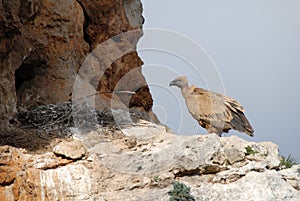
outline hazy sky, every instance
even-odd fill
[[[231,131],[229,135],[235,134],[248,140],[259,141],[271,141],[279,145],[280,152],[284,155],[291,154],[300,161],[300,133],[298,128],[300,124],[300,92],[298,88],[300,84],[300,1],[296,0],[283,1],[279,0],[259,0],[243,1],[237,0],[217,1],[213,0],[209,1],[197,0],[185,1],[167,0],[161,1],[143,0],[145,23],[146,32],[139,45],[139,53],[145,63],[143,71],[150,85],[150,89],[154,99],[154,109],[162,122],[167,124],[174,132],[181,134],[196,134],[207,133],[189,115],[178,87],[169,88],[168,83],[178,75],[186,75],[192,84],[205,88],[223,93],[239,101],[246,110],[246,115],[255,130],[255,137],[251,138],[239,133]],[[147,30],[147,28],[158,28],[153,30]]]

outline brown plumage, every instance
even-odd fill
[[[193,86],[189,86],[186,77],[181,76],[170,82],[170,86],[176,86],[181,88],[181,92],[185,100],[188,109],[193,118],[197,120],[200,126],[204,127],[209,133],[217,133],[220,137],[223,132],[227,132],[231,129],[246,133],[251,136],[255,136],[253,134],[254,130],[245,116],[243,107],[235,100],[229,97],[213,92],[208,91],[204,89]]]

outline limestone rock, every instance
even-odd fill
[[[25,167],[28,168],[34,168],[43,170],[52,169],[56,168],[60,166],[64,166],[72,162],[74,162],[70,159],[58,157],[52,152],[48,152],[42,155],[44,156],[42,157],[39,155],[33,155],[30,159],[30,163],[26,164]]]
[[[224,149],[224,152],[225,156],[227,159],[229,163],[230,164],[234,164],[235,162],[242,161],[244,158],[245,154],[244,154],[237,149],[233,147],[228,148]]]
[[[279,170],[269,164],[276,164],[279,158],[276,145],[264,142],[249,142],[235,136],[221,138],[214,134],[193,136],[179,136],[166,132],[161,125],[156,125],[156,129],[148,129],[149,136],[144,138],[137,134],[137,127],[142,127],[141,124],[126,126],[126,134],[120,135],[113,131],[106,131],[112,133],[104,133],[100,130],[91,132],[76,140],[63,139],[54,147],[54,152],[38,153],[28,153],[24,150],[6,146],[0,148],[1,167],[0,178],[0,200],[117,200],[168,200],[169,197],[167,193],[172,187],[172,181],[177,180],[191,187],[191,193],[198,200],[293,200],[299,200],[300,196],[299,185],[299,166],[294,165],[291,169]],[[245,148],[248,144],[262,153],[257,153],[250,157],[245,156]],[[86,152],[82,144],[87,144],[89,156],[85,158]],[[143,122],[145,131],[151,123]],[[233,156],[238,156],[236,161]]]
[[[293,167],[286,169],[281,170],[280,173],[285,180],[290,183],[293,187],[299,191],[300,191],[300,165],[294,165]]]
[[[76,140],[72,140],[74,141],[66,142],[61,142],[55,146],[53,150],[54,154],[70,159],[77,160],[75,159],[79,159],[87,155],[87,151],[83,144],[80,141]]]
[[[199,187],[192,190],[192,194],[195,195],[196,200],[214,200],[231,201],[235,200],[264,201],[278,201],[285,200],[294,201],[299,200],[300,196],[300,192],[295,189],[289,184],[283,180],[280,174],[274,170],[269,170],[262,173],[256,172],[250,172],[240,179],[227,185],[221,184],[202,183]]]
[[[151,181],[152,180],[147,177],[144,177],[140,179],[134,179],[130,181],[129,185],[128,189],[129,187],[129,190],[132,190],[136,188],[143,188],[148,185],[150,185]]]

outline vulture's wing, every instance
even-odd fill
[[[212,124],[213,126],[223,128],[225,123],[231,120],[233,118],[232,117],[224,103],[223,96],[219,94],[202,89],[201,88],[193,87],[193,91],[192,94],[194,98],[194,99],[193,103],[188,104],[192,109],[193,110],[189,112],[201,123],[200,120],[205,123]]]
[[[247,134],[251,136],[253,136],[254,130],[251,125],[249,121],[247,119],[244,114],[244,110],[242,106],[235,100],[229,97],[225,97],[224,102],[224,103],[230,111],[233,117],[231,121],[229,122],[232,127],[237,130],[241,132],[245,132]]]
[[[198,112],[200,119],[205,122],[210,123],[214,126],[219,127],[217,126],[223,127],[225,131],[232,128],[241,132],[244,132],[252,136],[254,131],[248,120],[246,118],[244,114],[244,110],[240,103],[233,99],[229,97],[213,92],[208,91],[203,89],[194,87],[193,92],[195,96],[199,101],[200,107]]]

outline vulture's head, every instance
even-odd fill
[[[172,81],[170,82],[169,86],[176,86],[180,88],[188,87],[188,81],[186,77],[185,76],[181,76],[179,77],[178,77]]]

